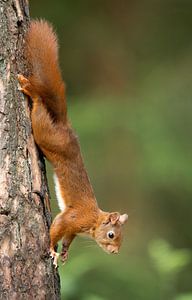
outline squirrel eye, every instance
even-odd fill
[[[108,238],[113,239],[114,237],[114,232],[113,231],[109,231],[107,234]]]

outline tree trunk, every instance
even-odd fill
[[[29,105],[27,100],[18,89],[17,74],[22,73],[26,74],[27,68],[23,58],[23,37],[29,21],[29,10],[27,0],[0,0],[0,299],[60,299],[59,286],[59,278],[55,269],[49,256],[49,229],[51,221],[48,192],[43,159],[40,155],[34,143],[31,129]]]

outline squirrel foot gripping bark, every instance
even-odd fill
[[[32,88],[31,84],[28,79],[23,76],[24,75],[19,74],[17,75],[18,79],[20,85],[18,89],[23,92],[23,93],[31,98],[35,99],[38,96],[34,93],[33,86]]]
[[[128,219],[127,213],[122,215],[117,212],[105,212],[99,209],[97,202],[84,165],[79,144],[78,139],[68,120],[65,95],[65,87],[58,64],[58,51],[57,38],[53,30],[51,25],[44,21],[32,21],[26,36],[26,58],[29,63],[30,69],[30,77],[26,78],[22,75],[18,75],[18,79],[20,84],[20,90],[31,98],[32,102],[32,107],[31,116],[33,133],[35,141],[45,156],[51,163],[53,167],[56,194],[61,213],[57,215],[52,224],[50,230],[50,254],[53,259],[53,263],[57,268],[57,262],[59,255],[54,249],[59,240],[63,239],[61,255],[61,259],[64,263],[68,257],[68,250],[71,243],[77,234],[85,234],[96,241],[99,246],[108,253],[118,253],[122,240],[122,226]]]

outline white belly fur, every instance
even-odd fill
[[[61,193],[61,191],[59,181],[57,175],[54,173],[53,177],[55,185],[55,191],[58,203],[58,205],[61,211],[64,211],[66,207],[64,198],[63,197]]]

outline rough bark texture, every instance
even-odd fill
[[[22,73],[26,74],[27,70],[23,58],[23,36],[29,21],[28,4],[25,0],[0,0],[0,299],[60,299],[59,292],[59,280],[58,275],[53,266],[49,254],[49,227],[51,222],[49,204],[49,200],[44,169],[44,163],[37,150],[32,135],[28,102],[18,90],[17,74]]]

